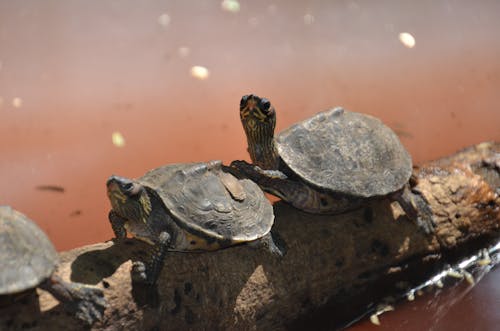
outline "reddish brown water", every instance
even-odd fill
[[[403,142],[417,163],[449,154],[460,148],[486,140],[500,140],[500,75],[499,2],[440,1],[420,2],[378,1],[241,1],[240,12],[223,11],[219,1],[155,1],[139,5],[134,1],[33,1],[0,1],[0,204],[11,205],[35,219],[61,250],[108,239],[112,234],[107,218],[108,205],[104,184],[110,174],[137,177],[149,169],[165,163],[217,159],[228,161],[246,157],[245,140],[238,118],[238,105],[241,95],[251,92],[271,98],[278,111],[278,130],[331,106],[341,105],[351,110],[376,115],[400,133]],[[208,79],[200,80],[190,75],[190,68],[196,64],[209,69]],[[399,32],[410,32],[416,39],[416,47],[406,48],[398,38]],[[122,148],[112,144],[112,132],[121,132],[126,142]],[[58,186],[65,191],[36,189],[42,185]]]

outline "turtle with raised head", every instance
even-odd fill
[[[58,261],[58,255],[53,245],[44,232],[32,221],[23,214],[7,206],[0,206],[0,297],[7,299],[14,299],[38,287],[51,293],[56,299],[60,301],[65,309],[89,325],[102,318],[106,305],[102,290],[96,287],[87,286],[81,283],[67,282],[54,274]]]
[[[253,165],[243,161],[232,161],[231,166],[236,172],[254,181],[266,191],[281,198],[295,207],[310,213],[329,214],[340,213],[357,208],[369,199],[386,198],[397,201],[408,216],[415,221],[419,221],[408,184],[412,173],[412,159],[394,132],[375,117],[336,108],[321,112],[284,130],[275,137],[276,112],[269,100],[255,95],[244,95],[240,103],[240,118],[247,137],[248,149]],[[433,222],[427,221],[420,225],[429,232]]]
[[[173,164],[153,169],[141,177],[134,180],[112,175],[107,181],[107,192],[112,208],[109,214],[109,219],[116,237],[124,239],[129,231],[133,236],[155,246],[149,261],[134,263],[132,273],[133,280],[154,285],[163,266],[167,251],[211,251],[239,244],[250,243],[266,247],[274,254],[281,256],[283,252],[281,248],[275,245],[270,233],[274,220],[274,215],[272,206],[258,186],[249,179],[238,179],[224,170],[221,161]]]

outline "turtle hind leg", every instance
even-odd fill
[[[277,258],[283,258],[287,252],[287,248],[285,242],[276,232],[272,231],[267,234],[261,238],[253,242],[250,242],[249,245],[256,248],[262,249],[268,252],[272,255]]]
[[[141,261],[137,261],[133,263],[132,270],[132,277],[133,281],[153,286],[155,285],[162,269],[163,269],[164,261],[171,239],[170,235],[165,231],[160,233],[158,240],[155,244],[153,250],[150,260],[147,264]]]
[[[427,234],[431,234],[434,233],[435,223],[433,219],[432,212],[428,204],[423,197],[419,194],[415,194],[411,192],[409,188],[406,185],[404,189],[393,196],[394,200],[396,200],[410,220],[411,220],[421,229]]]
[[[39,286],[53,295],[56,299],[60,301],[64,308],[69,312],[74,314],[79,319],[90,325],[97,321],[102,319],[107,304],[102,290],[98,288],[89,286],[79,283],[63,281],[59,276],[53,275]]]

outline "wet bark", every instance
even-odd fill
[[[133,239],[118,243],[111,241],[78,248],[61,254],[61,262],[57,274],[65,279],[95,285],[103,289],[109,305],[102,321],[93,325],[92,330],[224,330],[278,330],[296,327],[309,321],[305,316],[316,316],[326,308],[339,303],[352,304],[359,303],[359,294],[372,283],[389,278],[411,266],[425,267],[429,260],[441,262],[449,254],[462,254],[499,238],[500,230],[500,143],[483,143],[446,158],[426,164],[415,170],[418,182],[415,188],[424,196],[432,210],[436,224],[434,234],[427,235],[408,220],[398,205],[384,200],[376,201],[354,212],[333,216],[321,216],[304,213],[282,203],[275,203],[276,230],[286,243],[288,251],[286,256],[280,260],[265,251],[243,245],[211,253],[169,253],[156,289],[148,289],[132,283],[130,276],[131,261],[143,259],[149,247]],[[0,330],[27,330],[76,330],[85,328],[77,320],[63,312],[57,301],[46,292],[37,289],[37,295],[29,295],[14,303],[0,309]]]

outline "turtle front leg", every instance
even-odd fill
[[[248,243],[252,247],[259,248],[268,251],[272,255],[277,258],[282,258],[286,255],[287,251],[286,245],[283,239],[275,232],[270,232],[258,240]]]
[[[127,234],[126,228],[125,227],[126,219],[125,219],[118,215],[115,211],[111,210],[108,215],[108,218],[111,224],[114,233],[116,238],[118,239],[122,239],[126,238]]]
[[[407,184],[402,191],[395,194],[393,197],[399,204],[407,216],[411,220],[421,229],[427,234],[430,234],[434,232],[435,223],[433,219],[432,212],[428,204],[425,200],[421,195],[412,193]]]
[[[284,173],[278,170],[265,170],[244,161],[233,161],[230,166],[233,170],[231,171],[238,177],[245,177],[253,181],[265,191],[279,197],[296,208],[308,212],[316,214],[332,214],[345,212],[354,209],[360,205],[360,199],[350,199],[316,190],[301,181],[288,178]]]
[[[153,286],[155,285],[162,269],[164,264],[164,260],[171,240],[171,236],[166,232],[161,232],[158,238],[158,240],[153,247],[153,252],[151,256],[150,261],[146,264],[141,261],[137,261],[133,263],[132,270],[132,277],[133,281]]]
[[[60,277],[53,274],[49,279],[40,285],[41,288],[52,294],[55,298],[61,302],[65,310],[75,315],[79,319],[90,325],[99,320],[102,319],[104,311],[107,305],[103,292],[101,289],[84,285],[80,283],[70,282],[63,281]]]

